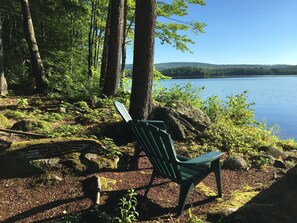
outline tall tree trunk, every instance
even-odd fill
[[[94,37],[93,33],[95,18],[95,8],[96,10],[95,4],[96,4],[94,0],[92,2],[91,12],[91,16],[89,29],[88,38],[88,75],[91,76],[92,76],[92,72],[93,58],[93,53]]]
[[[46,92],[47,88],[47,80],[46,80],[44,67],[42,62],[38,46],[35,35],[33,23],[31,16],[29,4],[28,0],[21,0],[22,11],[24,23],[24,30],[27,43],[29,48],[30,54],[31,59],[32,73],[35,78],[36,82],[36,89],[37,93],[41,93],[42,94]]]
[[[108,57],[106,74],[106,78],[103,90],[103,94],[107,96],[113,96],[117,94],[120,74],[120,63],[121,53],[123,26],[123,16],[124,4],[124,0],[112,0],[111,15],[111,19],[110,34],[108,50]]]
[[[125,73],[126,63],[126,34],[127,19],[128,5],[127,0],[124,0],[124,8],[123,25],[123,31],[122,48],[122,58],[121,69],[120,74],[121,72],[120,85],[120,86],[123,90],[124,84]]]
[[[108,57],[109,47],[109,42],[111,17],[111,12],[112,0],[110,0],[109,3],[107,16],[106,23],[104,38],[103,48],[101,64],[100,82],[99,85],[99,91],[101,94],[105,85],[106,76],[107,68]]]
[[[0,96],[6,96],[8,93],[7,84],[6,79],[4,75],[4,58],[3,49],[2,32],[2,20],[1,9],[0,11]]]
[[[153,71],[154,49],[155,32],[156,20],[156,0],[136,0],[136,9],[135,28],[134,49],[132,83],[132,89],[130,103],[130,112],[131,116],[135,119],[146,119],[151,111],[152,107],[152,93]]]

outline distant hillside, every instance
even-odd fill
[[[160,71],[162,71],[168,69],[184,67],[191,67],[207,69],[227,69],[240,68],[253,69],[257,68],[270,69],[284,69],[291,70],[291,68],[295,71],[297,66],[291,65],[263,65],[257,64],[253,65],[239,64],[230,64],[226,65],[212,64],[207,63],[191,62],[171,62],[167,63],[161,63],[155,64],[156,69]],[[126,69],[132,69],[132,64],[128,64]]]

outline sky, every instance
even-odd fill
[[[162,45],[156,38],[155,49],[155,63],[176,62],[199,62],[217,64],[286,64],[297,65],[297,0],[205,0],[206,6],[194,5],[189,5],[189,14],[185,17],[174,17],[185,22],[189,22],[194,20],[208,24],[204,29],[204,33],[197,36],[187,33],[196,44],[188,46],[194,53],[183,53],[178,51],[170,45]],[[127,51],[127,63],[133,63],[132,50]],[[158,20],[166,21],[165,17]],[[169,3],[170,0],[163,0]]]

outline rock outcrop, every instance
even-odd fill
[[[199,109],[192,106],[179,101],[180,102],[174,102],[167,104],[164,108],[163,106],[155,107],[150,115],[149,119],[162,120],[165,122],[167,131],[174,139],[179,140],[183,140],[187,138],[192,137],[196,138],[203,134],[203,131],[211,125],[211,122],[208,116],[204,112]]]
[[[119,157],[106,150],[104,146],[99,141],[87,139],[44,139],[40,140],[35,140],[18,143],[13,143],[10,147],[0,151],[0,177],[20,177],[29,176],[42,173],[53,170],[56,171],[63,171],[68,170],[80,174],[86,172],[96,172],[104,168],[117,168]]]

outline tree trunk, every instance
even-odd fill
[[[93,56],[93,52],[94,38],[92,34],[93,34],[94,23],[95,17],[95,1],[92,1],[91,14],[90,24],[89,28],[88,39],[88,74],[91,78],[92,74],[92,68]]]
[[[103,94],[107,96],[113,96],[117,94],[120,74],[120,63],[121,53],[123,26],[123,16],[124,4],[124,0],[112,0],[111,13],[111,19],[110,34],[108,52],[108,57],[106,74],[106,78],[103,90]]]
[[[1,9],[0,11],[0,96],[6,96],[8,93],[7,84],[6,79],[4,75],[4,58],[3,49],[2,32],[2,20]]]
[[[105,85],[106,75],[107,69],[108,55],[109,47],[108,49],[109,43],[110,30],[111,16],[111,5],[112,1],[110,0],[109,3],[107,16],[106,23],[104,38],[103,49],[101,65],[101,72],[100,77],[99,90],[101,94],[103,90],[103,89]]]
[[[42,62],[38,46],[35,35],[33,23],[31,16],[29,4],[28,0],[21,0],[22,11],[24,23],[24,30],[27,43],[29,48],[30,54],[31,59],[32,73],[35,78],[36,82],[36,89],[37,93],[45,93],[47,89],[47,80],[46,80],[44,67]]]
[[[123,90],[124,86],[125,71],[126,65],[126,33],[127,19],[128,5],[127,0],[124,0],[124,8],[123,25],[123,30],[122,47],[122,57],[121,70],[120,72],[121,74],[120,82],[120,86]]]
[[[132,82],[132,89],[130,103],[130,112],[131,116],[135,119],[146,119],[151,111],[152,107],[152,93],[153,71],[154,49],[154,43],[156,20],[156,0],[136,0],[136,10],[135,27],[134,50]]]

